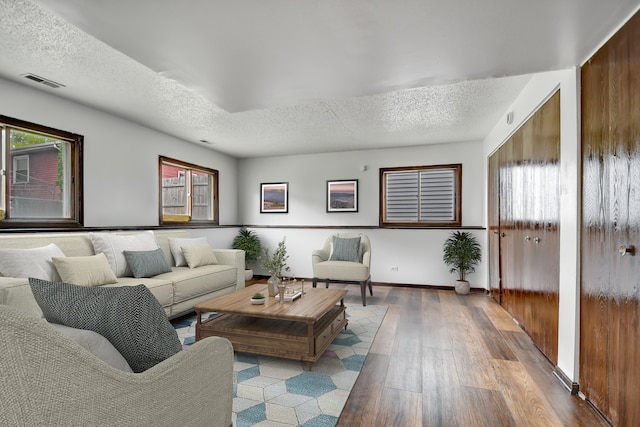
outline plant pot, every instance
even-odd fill
[[[253,270],[251,269],[245,269],[244,272],[244,277],[245,281],[248,281],[252,279],[253,277]]]
[[[455,284],[455,292],[458,294],[464,295],[469,294],[470,289],[470,285],[468,281],[464,280],[457,280]]]
[[[251,304],[257,305],[264,304],[266,300],[266,298],[258,298],[260,299],[254,298],[250,298]]]

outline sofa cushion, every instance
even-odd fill
[[[159,275],[154,279],[164,279],[173,281],[173,300],[174,304],[230,286],[235,286],[237,270],[235,267],[226,265],[209,265],[192,269],[185,267],[174,267],[173,272]]]
[[[118,278],[118,282],[114,284],[103,285],[103,287],[111,287],[134,286],[142,284],[146,286],[162,306],[166,308],[170,307],[173,303],[173,281],[155,276],[154,278],[140,278],[126,277]],[[169,272],[167,276],[172,277]]]
[[[0,277],[0,305],[5,305],[15,307],[22,311],[30,314],[36,317],[43,318],[44,316],[39,306],[34,297],[28,282],[28,278],[14,278]]]
[[[93,232],[89,233],[94,249],[95,253],[104,253],[112,269],[117,277],[124,277],[133,275],[126,261],[123,251],[127,250],[138,251],[154,250],[158,248],[154,235],[152,231],[146,231],[146,232],[128,235],[119,235],[111,233],[97,233]]]
[[[193,269],[202,266],[209,265],[213,265],[218,263],[217,259],[210,245],[209,244],[200,245],[186,246],[181,247],[185,259],[186,259],[188,267]]]
[[[0,249],[0,273],[6,277],[24,278],[33,277],[45,280],[61,280],[51,258],[57,256],[64,257],[65,255],[59,247],[55,243],[51,243],[46,246],[26,249]]]
[[[104,254],[100,253],[92,256],[68,257],[53,257],[52,260],[59,274],[62,281],[78,285],[87,286],[98,286],[108,284],[117,283],[117,279],[108,262]]]
[[[170,248],[171,254],[173,255],[175,266],[180,267],[187,266],[187,262],[182,251],[182,247],[188,246],[208,244],[207,237],[191,238],[179,238],[169,237],[168,240]]]
[[[369,275],[369,269],[366,265],[359,263],[355,263],[347,261],[324,261],[314,265],[314,274],[317,278],[324,279],[329,279],[353,281],[363,281],[368,279]]]
[[[167,262],[161,248],[149,251],[131,251],[127,250],[123,251],[126,260],[135,278],[148,278],[163,273],[170,272],[171,268]]]
[[[76,328],[93,330],[108,339],[126,360],[134,372],[142,372],[180,351],[181,345],[176,332],[169,321],[158,301],[144,285],[117,287],[85,287],[62,282],[51,282],[31,278],[29,282],[35,298],[48,321]]]
[[[73,328],[63,325],[51,323],[49,324],[63,334],[109,365],[125,372],[133,372],[125,359],[109,341],[101,335],[93,331],[84,329]]]

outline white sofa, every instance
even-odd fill
[[[214,249],[218,263],[214,265],[207,265],[191,269],[187,267],[176,267],[169,245],[168,237],[183,238],[191,238],[190,232],[181,230],[156,230],[154,234],[157,244],[162,250],[173,271],[149,278],[117,277],[117,283],[101,286],[130,286],[144,284],[159,301],[168,317],[172,318],[191,311],[194,305],[221,295],[227,294],[244,287],[244,251],[229,249]],[[21,233],[0,235],[0,248],[36,248],[55,243],[67,257],[95,255],[89,232],[61,232],[59,233]],[[41,317],[42,312],[35,300],[28,283],[28,278],[22,277],[0,277],[0,304],[13,306]],[[113,232],[122,235],[141,233],[139,231]]]

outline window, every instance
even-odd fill
[[[413,227],[461,226],[461,180],[462,164],[453,165],[423,166],[380,169],[380,227],[400,226]]]
[[[0,192],[0,209],[5,210],[5,220],[0,222],[0,228],[77,227],[82,225],[82,149],[83,137],[69,132],[54,129],[12,118],[0,116],[2,170]]]
[[[218,171],[161,156],[160,161],[160,225],[170,224],[173,226],[180,223],[187,223],[218,224]]]
[[[29,183],[29,156],[27,155],[19,156],[17,155],[12,158],[13,161],[12,178],[14,184],[23,183]]]

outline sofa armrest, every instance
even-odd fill
[[[327,261],[329,257],[329,253],[327,251],[323,250],[313,250],[312,253],[312,264],[316,264],[322,262]]]
[[[371,251],[365,251],[363,255],[362,263],[368,267],[370,267],[370,265]]]
[[[95,426],[134,425],[138,426],[187,425],[229,426],[231,422],[232,402],[233,350],[229,341],[223,338],[213,337],[202,340],[146,371],[138,374],[124,372],[111,367],[57,331],[46,322],[9,307],[0,307],[0,338],[7,348],[0,355],[0,395],[0,425],[88,425]]]
[[[237,271],[236,291],[245,287],[244,273],[245,265],[245,253],[243,250],[229,249],[213,249],[219,264],[235,266]]]
[[[43,314],[33,295],[27,278],[0,277],[0,304],[12,306],[38,317],[43,317]]]

